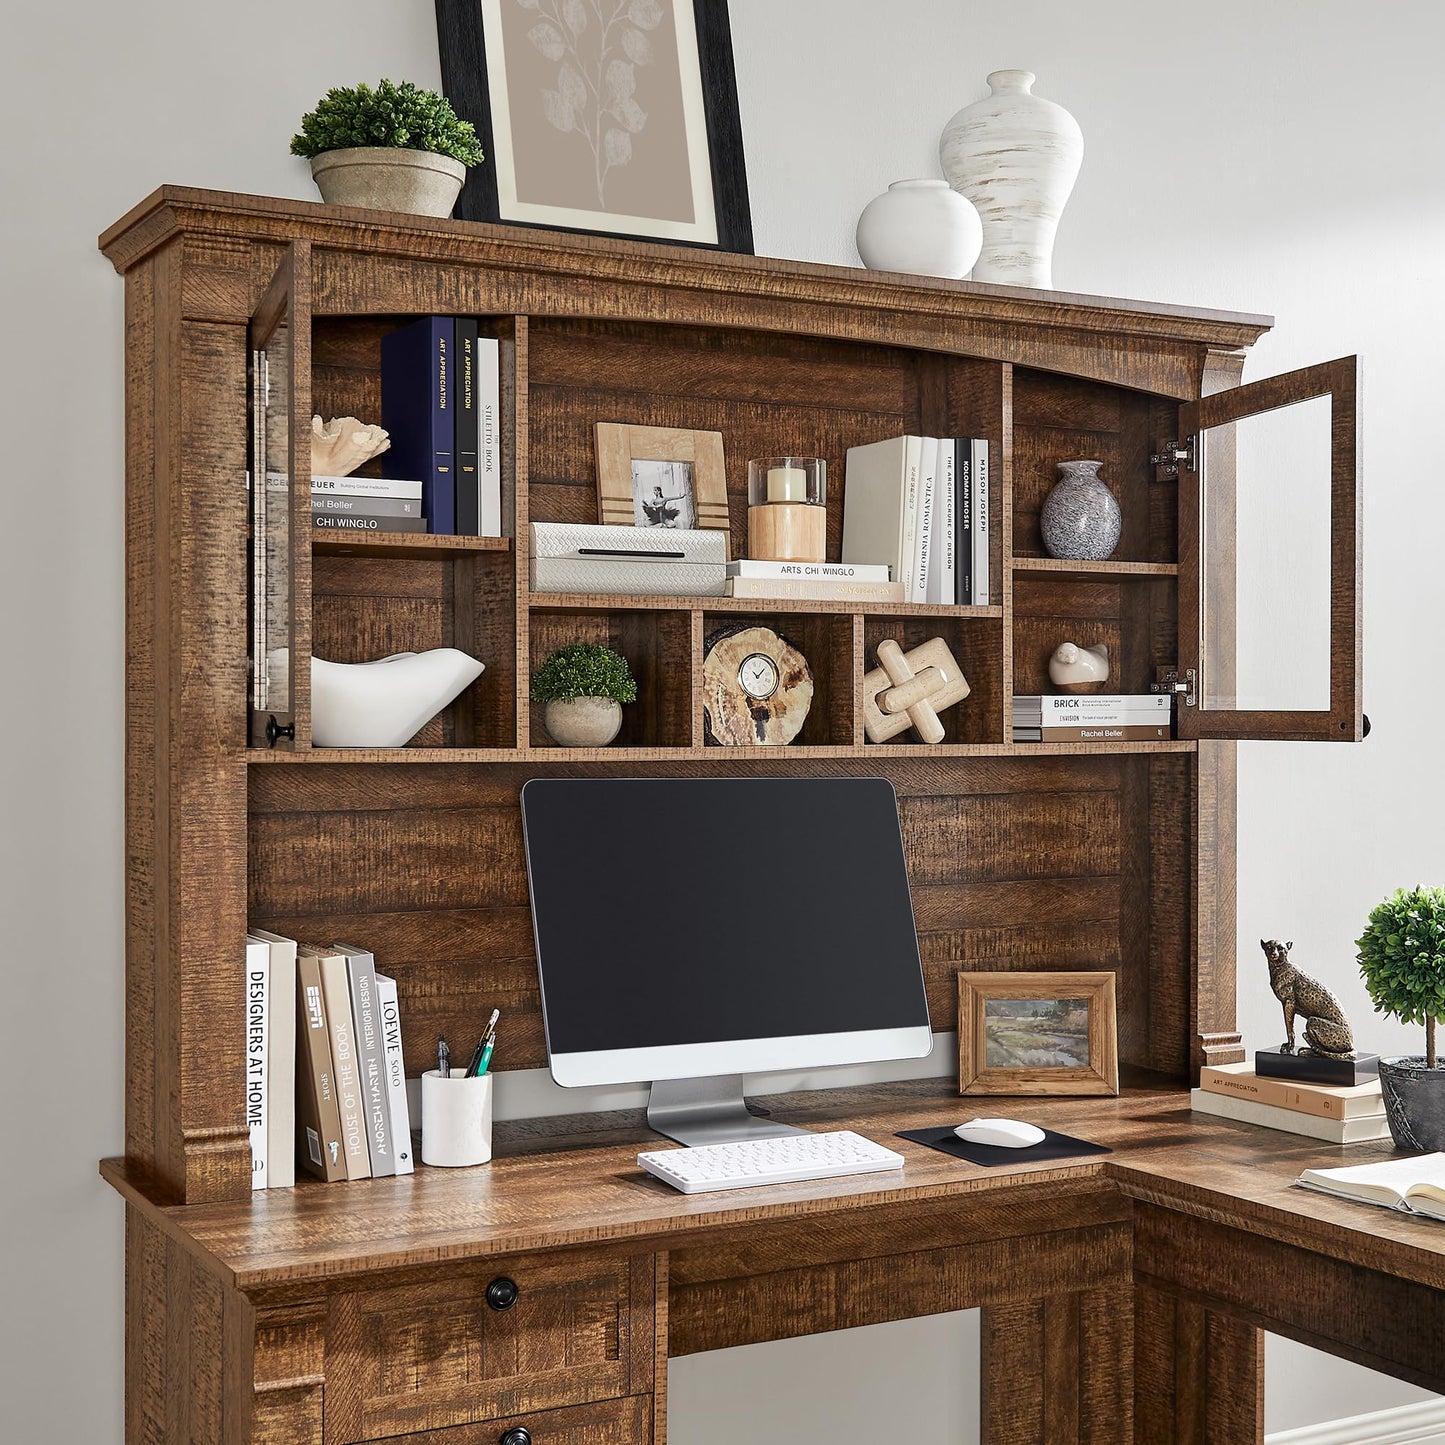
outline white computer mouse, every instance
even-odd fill
[[[1046,1137],[1042,1129],[1027,1123],[1005,1118],[976,1118],[959,1126],[953,1131],[964,1142],[1014,1148],[1022,1148],[1037,1144]]]

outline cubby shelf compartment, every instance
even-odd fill
[[[864,606],[852,601],[783,598],[681,597],[660,595],[563,594],[532,593],[528,605],[532,612],[566,612],[600,610],[674,610],[761,615],[816,614],[952,618],[1002,618],[1001,606],[956,607],[935,604],[873,603]]]
[[[1135,577],[1178,577],[1178,566],[1174,563],[1119,561],[1096,561],[1027,557],[1015,557],[1012,564],[1015,574],[1039,574],[1074,577],[1088,579],[1111,579]]]
[[[511,537],[484,537],[392,532],[362,533],[317,531],[312,538],[312,553],[321,556],[352,556],[436,560],[450,554],[511,551]]]

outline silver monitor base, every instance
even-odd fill
[[[747,1110],[742,1089],[742,1075],[710,1078],[654,1081],[652,1085],[646,1120],[652,1129],[685,1145],[697,1146],[804,1133],[801,1129],[754,1116]]]

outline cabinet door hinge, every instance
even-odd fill
[[[1177,478],[1182,468],[1191,472],[1196,471],[1196,436],[1188,436],[1182,445],[1178,440],[1170,440],[1161,444],[1159,451],[1151,455],[1151,461],[1156,470],[1156,481]]]
[[[1195,681],[1196,677],[1195,669],[1185,669],[1182,674],[1176,669],[1159,669],[1158,680],[1150,686],[1153,693],[1168,693],[1182,698],[1183,706],[1192,707],[1196,705]]]

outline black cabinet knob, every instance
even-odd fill
[[[498,1277],[489,1283],[486,1290],[486,1301],[493,1310],[505,1311],[514,1305],[519,1295],[519,1289],[515,1282],[507,1277]],[[503,1436],[504,1445],[525,1445],[531,1438],[522,1430],[525,1440],[510,1441],[507,1436]]]
[[[511,1427],[502,1433],[499,1439],[499,1445],[532,1445],[532,1437],[530,1431],[524,1427]]]

